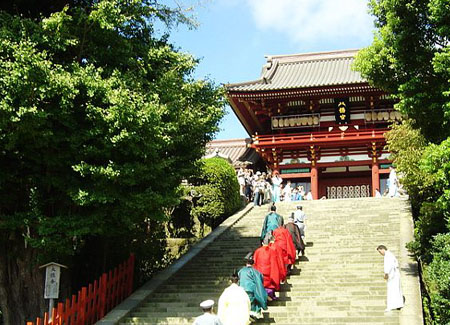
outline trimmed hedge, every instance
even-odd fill
[[[218,226],[221,222],[234,213],[241,207],[241,201],[239,193],[239,185],[234,168],[225,160],[221,158],[210,158],[201,160],[202,164],[199,175],[192,181],[194,194],[198,199],[194,201],[194,206],[191,211],[191,215],[199,220],[201,224],[204,224],[212,228]]]

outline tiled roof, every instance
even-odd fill
[[[259,157],[253,148],[249,148],[247,145],[252,141],[248,138],[246,139],[220,140],[214,140],[210,142],[206,145],[206,150],[205,157],[210,157],[214,156],[225,157],[230,159],[233,165],[237,165],[241,162],[247,161],[251,163],[255,163]]]
[[[264,65],[260,79],[248,82],[231,84],[226,85],[229,91],[257,91],[304,88],[338,85],[364,83],[368,82],[358,72],[352,71],[351,66],[358,50],[344,50],[340,51],[287,55],[271,56],[267,57],[267,64]]]

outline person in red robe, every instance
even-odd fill
[[[287,229],[283,227],[279,227],[273,231],[273,235],[275,239],[275,245],[281,247],[283,258],[284,263],[286,266],[288,274],[293,264],[295,264],[296,258],[296,249],[293,242],[292,237],[290,233]]]
[[[287,271],[283,256],[284,256],[284,252],[280,245],[275,245],[274,239],[272,238],[271,243],[270,241],[269,245],[276,253],[276,255],[280,272],[280,282],[283,283],[286,281]]]
[[[285,275],[283,271],[284,269],[284,265],[280,264],[281,258],[280,260],[275,247],[269,244],[270,239],[267,235],[263,242],[263,245],[254,252],[254,263],[253,267],[259,271],[263,274],[264,283],[264,287],[269,296],[272,300],[276,300],[275,292],[280,290],[281,275]]]

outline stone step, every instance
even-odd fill
[[[385,307],[386,306],[380,305],[375,306],[371,305],[362,306],[340,305],[324,304],[326,305],[319,305],[300,307],[279,307],[278,310],[274,308],[270,311],[270,316],[276,319],[287,318],[294,314],[296,315],[300,314],[304,317],[310,317],[315,315],[318,313],[328,313],[333,315],[333,317],[343,316],[352,317],[365,315],[370,316],[383,316]],[[163,308],[140,308],[138,312],[132,313],[132,317],[144,318],[149,317],[161,318],[166,317],[183,317],[188,318],[198,316],[198,308],[184,308],[173,310],[166,310]]]
[[[294,317],[291,315],[287,317],[265,318],[255,323],[259,325],[264,324],[287,324],[291,325],[296,324],[379,324],[398,324],[399,320],[399,316],[387,316],[382,312],[378,313],[370,314],[368,316],[354,315],[346,315],[342,316],[338,315],[330,315],[327,317],[312,317],[308,316],[300,317]],[[182,324],[192,324],[196,317],[174,317],[133,317],[126,322],[122,322],[121,324],[137,324],[141,325],[148,324],[169,324],[173,325]]]
[[[401,216],[409,211],[406,201],[393,199],[377,199],[368,198],[364,199],[289,202],[278,204],[278,212],[286,219],[298,204],[302,205],[307,216],[306,243],[306,256],[299,258],[286,283],[281,286],[277,301],[270,302],[268,310],[264,312],[264,318],[253,323],[258,325],[267,324],[287,325],[308,324],[400,324],[400,312],[396,311],[385,313],[386,284],[383,278],[383,258],[375,251],[378,244],[385,244],[395,253],[401,250],[399,238]],[[192,324],[196,316],[201,314],[198,305],[202,300],[213,299],[217,302],[219,297],[228,284],[228,277],[233,270],[243,266],[243,258],[247,252],[255,250],[260,244],[259,237],[263,220],[268,211],[269,204],[252,210],[175,274],[121,324]]]
[[[306,308],[313,308],[322,306],[325,307],[338,307],[343,310],[348,309],[352,309],[357,310],[375,308],[384,310],[386,304],[378,296],[372,297],[368,297],[364,300],[350,301],[346,295],[341,298],[331,297],[319,297],[318,299],[305,301],[304,296],[301,306],[298,306],[298,301],[280,299],[279,303],[271,303],[272,309],[275,313],[279,307],[284,311],[290,312],[299,311]],[[139,312],[173,312],[174,309],[178,312],[190,311],[194,310],[198,314],[198,306],[196,303],[182,302],[176,301],[178,302],[149,302],[144,304],[140,307]]]
[[[297,278],[293,276],[287,279],[289,287],[281,287],[285,289],[291,288],[295,284],[306,286],[315,286],[320,285],[332,288],[342,286],[350,286],[348,287],[359,286],[364,288],[381,287],[386,287],[385,280],[380,280],[374,282],[372,278],[367,277],[363,278],[325,278],[323,277],[319,278],[309,275],[307,276],[310,278],[303,277]],[[206,292],[211,290],[212,285],[199,283],[195,285],[186,283],[184,284],[172,283],[172,284],[164,286],[164,292],[172,292],[191,290],[198,292],[206,291]],[[229,285],[228,281],[219,281],[213,286],[218,287],[226,287]]]

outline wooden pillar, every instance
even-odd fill
[[[373,157],[372,158],[372,169],[371,167],[372,173],[372,197],[376,197],[376,189],[380,190],[379,166],[378,162],[378,158],[380,154],[379,149],[376,142],[372,142],[371,145],[371,152],[369,152],[369,156]]]
[[[314,200],[317,200],[319,197],[318,175],[318,170],[316,165],[317,159],[317,153],[316,149],[317,149],[315,146],[311,145],[309,151],[309,158],[311,162],[311,170],[310,174],[311,180],[311,193]]]
[[[377,188],[380,192],[380,185],[379,170],[379,166],[377,161],[375,160],[372,164],[372,196],[375,197],[376,191]]]
[[[313,163],[311,167],[311,193],[314,200],[317,200],[319,195],[318,176],[318,171],[317,167],[315,163]]]

